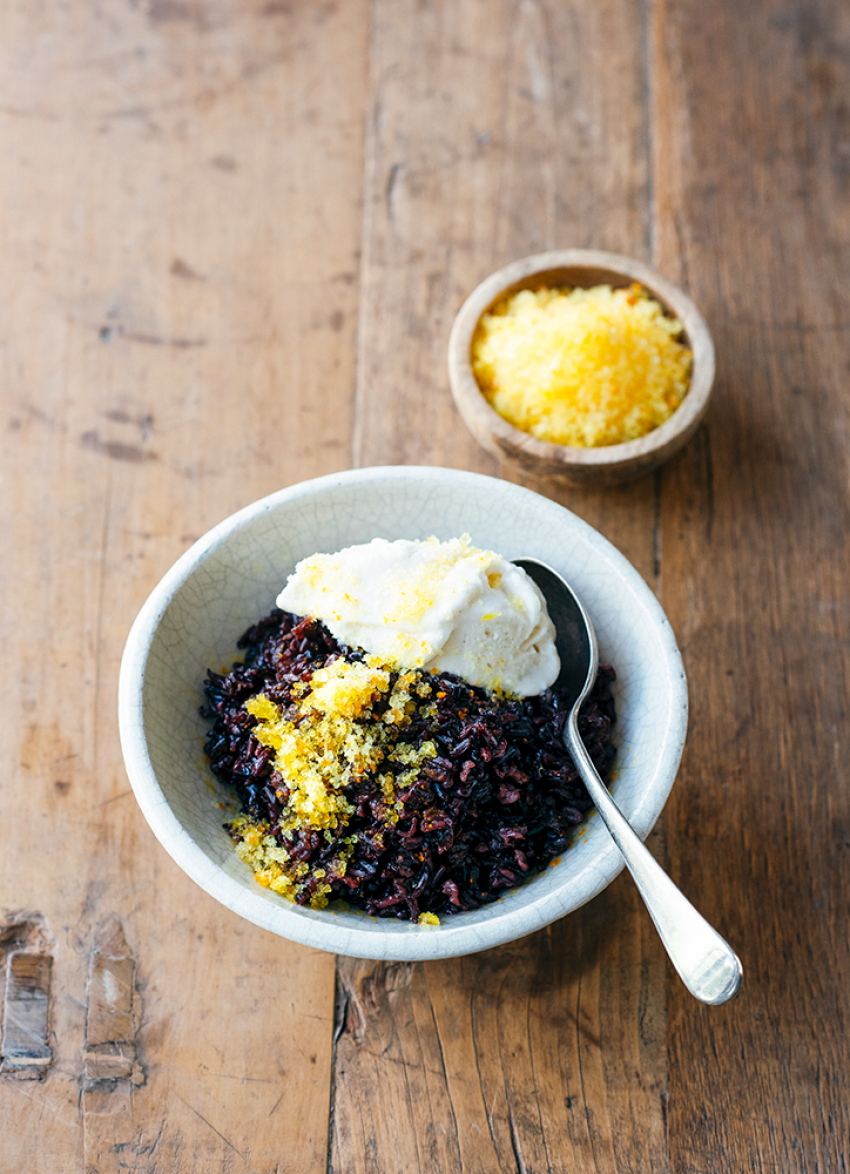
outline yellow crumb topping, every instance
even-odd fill
[[[438,916],[431,912],[423,912],[419,914],[418,920],[418,924],[423,925],[440,925],[440,920]]]
[[[246,701],[245,709],[258,720],[254,732],[258,742],[275,750],[274,769],[281,775],[288,793],[278,828],[283,834],[315,830],[338,849],[328,867],[311,875],[320,881],[309,902],[314,909],[326,906],[331,880],[344,875],[357,838],[345,835],[345,829],[354,810],[345,793],[347,787],[369,773],[376,776],[383,804],[383,818],[387,824],[398,822],[396,792],[414,783],[423,762],[437,754],[436,744],[428,739],[418,746],[403,740],[403,732],[415,712],[429,711],[430,687],[420,673],[410,672],[393,675],[388,665],[371,656],[364,662],[334,661],[314,673],[307,687],[292,687],[293,702],[284,710],[262,693]],[[304,862],[295,862],[268,829],[241,815],[231,826],[239,856],[253,869],[257,882],[293,901],[303,889],[309,868]]]
[[[348,663],[339,659],[328,667],[317,670],[311,680],[310,706],[325,716],[357,719],[366,712],[375,698],[389,689],[390,671],[365,663]]]
[[[472,366],[477,382],[494,409],[510,423],[540,440],[572,446],[593,447],[616,444],[643,436],[663,423],[678,408],[688,389],[692,365],[692,352],[680,341],[682,323],[666,315],[659,303],[637,284],[626,290],[603,286],[567,291],[560,289],[525,290],[503,300],[482,318],[472,342]]]

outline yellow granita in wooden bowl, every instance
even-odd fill
[[[694,356],[682,339],[684,326],[637,282],[628,287],[555,288],[523,289],[503,298],[481,319],[473,337],[471,352],[472,371],[488,403],[509,423],[541,441],[567,446],[594,447],[615,445],[644,436],[664,423],[682,403],[689,387]]]

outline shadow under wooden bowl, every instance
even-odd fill
[[[609,252],[576,249],[545,252],[513,262],[481,282],[458,311],[450,337],[448,356],[449,379],[455,403],[468,429],[484,448],[531,476],[574,486],[615,485],[634,480],[654,470],[678,451],[695,432],[706,411],[715,376],[714,346],[706,322],[690,298],[680,289],[642,262]],[[501,298],[524,289],[561,286],[587,288],[603,284],[624,289],[637,281],[683,326],[683,341],[694,353],[690,386],[680,406],[665,423],[643,437],[618,444],[592,448],[561,445],[542,441],[508,423],[486,400],[473,373],[471,361],[472,339],[479,321]]]

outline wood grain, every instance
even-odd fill
[[[37,925],[52,965],[49,1037],[54,1063],[40,1082],[0,1079],[0,1169],[4,1174],[176,1170],[324,1171],[325,1167],[334,973],[333,958],[285,943],[242,922],[194,887],[154,841],[131,796],[121,761],[115,717],[118,663],[129,625],[150,588],[191,541],[234,509],[289,482],[350,464],[367,11],[365,5],[158,2],[118,6],[9,4],[0,13],[4,90],[0,126],[0,240],[5,270],[0,296],[0,382],[3,399],[3,689],[3,840],[0,921]],[[112,979],[133,973],[132,1023],[100,1030],[89,1001],[106,990],[98,959],[125,960]],[[97,1051],[133,1047],[139,1065],[107,1070]],[[126,945],[104,955],[101,934],[117,919]]]
[[[408,1170],[602,1172],[663,1168],[666,1083],[663,990],[664,965],[653,930],[630,881],[623,876],[591,906],[518,943],[447,963],[390,965],[346,960],[340,962],[341,997],[336,1048],[332,1171]]]
[[[848,757],[848,310],[850,25],[838,0],[728,6],[654,0],[454,0],[138,0],[109,6],[12,2],[0,8],[0,349],[2,724],[0,976],[9,1059],[0,1064],[0,1174],[112,1174],[124,1170],[322,1174],[619,1172],[846,1174],[850,1149],[848,1025],[850,812],[844,765]],[[438,463],[519,479],[476,445],[452,408],[445,366],[449,327],[462,300],[487,273],[529,252],[571,247],[603,248],[644,259],[685,287],[707,318],[719,350],[716,398],[694,441],[655,477],[618,489],[547,490],[613,540],[661,596],[686,658],[692,717],[683,770],[651,848],[744,957],[744,996],[719,1010],[695,1006],[674,978],[627,876],[561,924],[494,952],[420,967],[333,960],[250,927],[194,888],[152,838],[129,792],[117,742],[114,692],[128,625],[152,586],[190,542],[236,508],[287,483],[359,464]]]
[[[847,895],[850,890],[850,802],[845,780],[848,745],[848,530],[847,269],[850,226],[847,93],[850,40],[846,9],[830,2],[790,7],[761,3],[740,9],[665,2],[654,6],[656,165],[659,258],[679,270],[713,326],[719,357],[716,399],[698,442],[665,472],[662,493],[665,605],[683,648],[692,698],[689,748],[667,815],[671,864],[688,891],[741,949],[746,977],[744,996],[717,1014],[690,1004],[675,985],[669,990],[670,1164],[673,1171],[846,1171],[850,1146],[846,1025],[850,1006]]]
[[[452,320],[463,299],[484,276],[514,258],[547,248],[591,245],[647,257],[649,242],[642,8],[625,2],[600,6],[378,3],[373,24],[354,456],[357,463],[437,463],[518,478],[479,448],[460,423],[450,398],[445,359]],[[333,1171],[606,1171],[665,1168],[664,960],[653,929],[625,879],[589,908],[517,945],[441,965],[396,967],[340,960],[341,1009],[334,1065]],[[653,582],[656,578],[655,486],[651,480],[623,491],[547,491],[602,528]]]
[[[475,469],[516,481],[523,479],[483,451],[462,426],[452,406],[446,368],[449,331],[463,300],[485,276],[518,257],[552,248],[595,247],[651,260],[644,6],[631,0],[590,5],[532,2],[495,5],[479,0],[423,5],[376,0],[372,27],[354,464],[423,463]],[[659,573],[654,483],[650,480],[617,490],[559,490],[530,481],[599,526],[651,582]]]

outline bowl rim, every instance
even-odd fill
[[[607,833],[593,866],[593,882],[578,902],[558,901],[558,893],[545,894],[481,925],[465,925],[460,917],[442,923],[438,932],[410,923],[388,923],[405,932],[387,933],[383,922],[350,928],[328,926],[302,916],[309,911],[269,902],[263,890],[249,891],[206,854],[175,814],[156,775],[147,744],[143,696],[148,659],[155,633],[173,599],[196,568],[232,534],[266,512],[308,496],[360,482],[408,479],[498,486],[501,493],[520,498],[534,497],[539,506],[569,515],[571,525],[592,535],[592,542],[622,571],[635,600],[660,624],[665,666],[675,704],[671,704],[663,739],[663,776],[659,765],[651,804],[641,796],[631,822],[644,839],[660,816],[676,778],[687,731],[688,700],[684,669],[674,636],[659,601],[631,563],[594,528],[561,505],[532,490],[474,472],[431,466],[375,466],[332,474],[293,484],[247,505],[217,524],[182,554],[154,588],[137,615],[128,636],[120,668],[118,705],[120,740],[128,777],[142,812],[158,840],[175,861],[205,892],[248,920],[289,940],[348,956],[390,960],[429,960],[463,955],[514,941],[575,910],[601,892],[625,866]]]
[[[565,249],[534,254],[514,261],[488,276],[470,293],[455,317],[449,339],[448,367],[451,389],[460,414],[477,439],[483,443],[482,432],[489,432],[503,454],[520,449],[527,460],[551,466],[559,464],[591,472],[634,463],[642,465],[669,449],[669,456],[694,433],[707,408],[715,377],[715,352],[712,338],[704,318],[690,296],[643,261],[603,250]],[[642,437],[612,445],[589,448],[542,441],[509,423],[487,402],[473,373],[470,356],[473,335],[481,318],[507,291],[522,289],[534,276],[572,269],[597,270],[639,282],[681,321],[693,353],[691,384],[681,404],[662,425]]]

